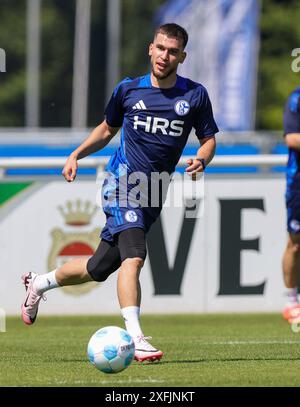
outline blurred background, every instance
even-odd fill
[[[299,25],[300,5],[297,0],[232,1],[228,0],[190,1],[178,1],[150,0],[145,3],[138,0],[67,0],[0,0],[0,47],[6,52],[6,72],[0,74],[0,127],[63,127],[68,128],[72,126],[72,103],[74,95],[75,52],[84,54],[76,58],[84,58],[85,65],[81,68],[86,77],[81,78],[87,88],[87,115],[82,127],[93,127],[102,120],[104,106],[112,87],[125,76],[138,76],[148,71],[148,44],[152,41],[154,26],[162,21],[180,21],[190,32],[189,54],[187,64],[196,77],[215,95],[215,87],[229,65],[235,70],[244,66],[242,58],[247,61],[253,70],[247,78],[251,84],[254,99],[248,106],[254,120],[241,130],[280,130],[282,126],[282,109],[286,96],[299,82],[298,75],[291,70],[292,57],[291,52],[300,45],[300,30]],[[38,104],[38,114],[33,115],[28,104]],[[228,50],[239,36],[240,44],[235,43],[235,53]],[[35,95],[30,95],[29,86],[37,87]],[[34,78],[30,78],[30,69],[36,70]],[[210,55],[210,59],[203,62],[205,55]],[[238,50],[239,45],[245,48],[243,52]],[[214,66],[222,61],[222,66]],[[228,130],[225,123],[223,130]]]
[[[212,267],[211,296],[197,304],[197,292],[193,298],[182,288],[181,295],[187,295],[187,311],[236,309],[237,303],[241,310],[279,309],[282,299],[275,301],[271,291],[281,295],[282,288],[280,261],[285,241],[284,172],[287,151],[282,135],[282,118],[285,101],[290,92],[300,84],[297,59],[300,42],[300,3],[296,0],[151,0],[144,2],[137,0],[0,0],[0,217],[2,262],[0,270],[12,269],[12,275],[18,275],[21,267],[38,269],[42,272],[50,271],[59,256],[61,261],[78,252],[78,247],[64,251],[63,237],[58,250],[52,246],[53,228],[62,220],[53,213],[69,199],[81,199],[88,183],[90,200],[94,203],[96,170],[101,168],[117,146],[118,138],[94,157],[103,156],[103,161],[88,162],[79,170],[83,177],[74,188],[60,185],[58,178],[65,158],[103,119],[104,108],[116,84],[125,77],[143,75],[149,71],[148,47],[156,26],[166,22],[176,22],[186,27],[190,37],[187,49],[188,59],[178,73],[201,83],[208,89],[219,128],[217,155],[207,174],[210,225],[216,246],[212,251],[219,253]],[[149,296],[180,295],[180,288],[162,289],[164,282],[149,278]],[[182,230],[173,225],[175,239],[161,256],[167,255],[174,269],[182,267],[175,260]],[[12,314],[19,309],[5,294],[9,281],[4,278],[0,287],[5,309]],[[187,272],[195,273],[197,260],[187,260],[187,254],[179,252]],[[183,155],[194,155],[198,146],[193,133]],[[21,247],[25,256],[20,263],[12,263],[13,252]],[[236,225],[239,236],[230,244],[230,234],[226,235],[232,224]],[[190,243],[190,248],[203,239],[200,225]],[[243,208],[253,209],[249,217],[234,218],[235,209],[241,214]],[[276,275],[274,287],[266,283],[269,270]],[[218,213],[227,210],[221,199],[233,202],[232,212]],[[214,182],[221,195],[209,195],[209,188]],[[31,232],[28,240],[17,234],[19,229]],[[223,302],[229,295],[238,296],[238,302]],[[39,244],[41,254],[38,262],[33,252]],[[200,284],[204,290],[209,281],[202,275]],[[79,253],[92,254],[94,245],[87,251],[81,247]],[[91,312],[90,305],[73,311]],[[73,211],[80,215],[83,210],[79,204]],[[243,247],[243,242],[251,240],[253,245]],[[95,227],[103,222],[102,218],[95,221]],[[225,214],[231,220],[223,222]],[[168,310],[175,306],[171,300]],[[162,249],[152,244],[154,250]],[[248,295],[254,296],[252,304]],[[75,226],[67,222],[67,228]],[[230,265],[232,257],[237,260]]]
[[[299,26],[300,4],[295,0],[208,0],[150,0],[145,4],[135,0],[0,0],[0,82],[0,157],[16,155],[39,156],[43,154],[66,155],[79,142],[87,135],[88,131],[102,121],[104,108],[116,84],[126,76],[136,77],[149,71],[148,45],[152,40],[154,28],[161,23],[173,21],[183,25],[189,31],[188,58],[179,73],[203,84],[209,91],[218,125],[221,130],[217,154],[286,153],[282,137],[282,111],[287,95],[299,84],[299,73],[292,69],[293,60],[297,68],[297,51],[300,41],[300,30]],[[43,151],[27,147],[21,151],[6,145],[10,140],[17,144],[28,143],[44,145]],[[61,148],[56,151],[43,152],[49,142]],[[188,149],[185,153],[194,153]]]

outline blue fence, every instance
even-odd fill
[[[4,145],[0,145],[0,158],[19,157],[67,157],[78,145],[46,145],[32,144]],[[256,155],[261,153],[260,147],[249,144],[240,144],[226,145],[218,142],[216,153],[218,155]],[[57,175],[61,174],[62,168],[42,169],[28,169],[11,169],[7,170],[6,175],[11,176],[34,176]],[[260,170],[254,166],[244,166],[242,167],[231,167],[207,168],[207,173],[254,173]],[[118,146],[113,146],[108,146],[92,156],[111,156]],[[183,155],[190,156],[196,155],[199,146],[193,144],[188,144],[184,150]],[[278,144],[271,150],[272,154],[287,154],[287,149],[284,144]],[[95,168],[81,168],[78,173],[84,175],[92,175],[96,174]],[[283,167],[274,167],[271,171],[281,172],[286,169]],[[185,170],[183,168],[176,169],[181,172]]]

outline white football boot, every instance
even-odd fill
[[[134,337],[135,347],[135,355],[134,359],[141,362],[146,361],[146,360],[151,361],[160,360],[163,356],[163,352],[153,347],[147,340],[153,338],[143,336],[139,336],[135,338]]]
[[[25,300],[21,307],[22,313],[22,318],[24,323],[28,325],[32,325],[35,321],[37,316],[39,303],[41,299],[46,300],[46,297],[42,295],[38,295],[34,289],[33,286],[34,281],[38,275],[35,273],[29,272],[22,276],[23,283],[25,286],[26,291],[26,295]]]

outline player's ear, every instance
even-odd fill
[[[179,62],[182,64],[185,60],[186,59],[187,53],[184,51],[183,51]]]
[[[148,52],[149,56],[152,56],[153,44],[154,43],[150,43],[149,48],[149,54]]]

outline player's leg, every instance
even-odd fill
[[[120,254],[118,248],[112,243],[101,240],[101,241],[94,255],[89,260],[85,259],[75,259],[65,264],[56,270],[42,275],[38,275],[30,272],[22,276],[26,291],[26,297],[22,307],[22,318],[25,323],[29,325],[34,323],[37,315],[39,303],[43,297],[43,293],[51,289],[61,286],[74,285],[84,283],[90,281],[103,281],[112,273],[120,267],[121,263]]]
[[[126,258],[122,263],[118,276],[118,296],[119,302],[122,308],[132,306],[134,303],[134,306],[140,307],[141,301],[141,289],[139,279],[140,272],[145,260],[141,258],[137,257],[135,258]]]
[[[26,296],[21,308],[22,312],[22,318],[24,322],[29,325],[33,324],[36,319],[40,300],[44,298],[43,293],[51,289],[61,286],[78,284],[92,280],[91,276],[87,273],[86,264],[87,266],[87,259],[74,259],[57,269],[45,274],[41,275],[31,272],[24,274],[22,278],[26,291]]]
[[[127,330],[133,338],[136,346],[135,359],[140,361],[149,360],[158,360],[163,356],[163,352],[153,347],[147,340],[148,338],[144,336],[140,323],[141,289],[139,279],[140,272],[146,257],[146,252],[145,233],[143,229],[139,228],[130,228],[119,233],[117,237],[117,244],[119,248],[122,262],[118,277],[118,296],[121,310]]]
[[[298,301],[298,285],[300,274],[300,233],[295,234],[289,233],[288,239],[282,262],[284,283],[287,290],[287,294],[288,300],[285,306],[283,313],[283,317],[288,320],[292,319],[299,316],[300,312],[300,305]]]
[[[300,274],[300,234],[289,234],[287,243],[283,258],[283,273],[285,286],[289,289],[296,288],[298,285]],[[293,300],[297,299],[297,296],[293,296]]]
[[[300,204],[299,206],[300,196],[297,189],[291,189],[287,184],[286,195],[287,221],[288,241],[284,252],[282,264],[284,284],[287,290],[287,294],[288,300],[283,311],[283,318],[292,322],[291,319],[300,315],[300,306],[298,302],[298,285],[300,269]]]
[[[56,287],[70,285],[74,285],[83,283],[93,280],[87,271],[87,267],[88,259],[84,258],[80,258],[71,260],[60,267],[52,271],[52,272],[41,275],[37,275],[34,281],[33,285],[39,295],[43,294],[44,292]]]
[[[130,228],[119,233],[117,237],[117,244],[119,248],[122,262],[119,272],[117,285],[118,297],[123,317],[125,322],[126,328],[133,337],[144,336],[140,324],[140,319],[141,289],[139,279],[140,272],[146,257],[145,232],[140,228]]]

